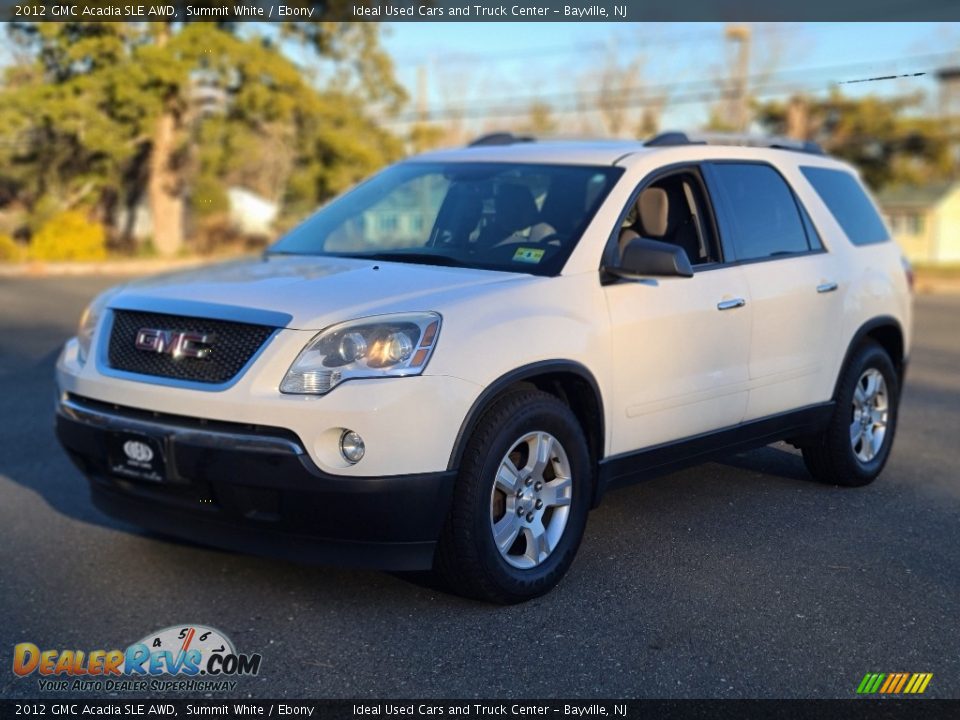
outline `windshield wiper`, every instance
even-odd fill
[[[367,260],[376,260],[392,262],[402,262],[418,264],[424,264],[453,267],[463,267],[463,263],[455,258],[445,255],[420,252],[406,252],[402,251],[390,252],[347,254],[341,256]]]
[[[315,255],[315,253],[311,253],[277,250],[268,249],[263,250],[262,256],[266,258],[273,256],[306,256]]]
[[[366,260],[375,260],[389,262],[400,262],[452,267],[467,267],[462,261],[449,256],[422,252],[389,251],[370,253],[317,253],[297,252],[278,250],[268,250],[264,252],[264,257],[279,256],[328,257],[339,257]]]

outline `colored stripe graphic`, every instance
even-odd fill
[[[903,685],[906,681],[910,673],[895,673],[890,675],[888,680],[884,685],[880,692],[891,694],[899,693]]]
[[[922,694],[932,678],[932,673],[915,673],[906,687],[905,693],[914,694]]]
[[[903,687],[907,681],[910,673],[901,673],[900,678],[898,682],[895,687],[890,691],[893,693],[900,693]]]
[[[923,694],[933,677],[933,673],[866,673],[857,688],[857,694],[871,694],[875,693],[886,694]]]
[[[866,673],[857,690],[857,694],[871,694],[877,692],[886,675],[881,673]]]

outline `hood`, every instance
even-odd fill
[[[271,256],[197,268],[136,281],[125,286],[108,301],[109,308],[195,316],[255,323],[295,329],[318,330],[332,323],[380,313],[443,309],[437,305],[450,290],[530,279],[523,274],[346,258],[298,256]]]

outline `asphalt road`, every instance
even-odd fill
[[[882,478],[866,489],[839,489],[810,482],[797,455],[777,445],[613,493],[591,517],[583,545],[571,572],[552,594],[522,606],[498,608],[451,597],[401,577],[374,572],[305,567],[215,551],[147,535],[99,514],[90,503],[84,481],[60,452],[52,432],[53,366],[60,343],[72,332],[83,304],[110,279],[0,279],[0,697],[37,697],[36,679],[16,680],[9,668],[14,643],[30,641],[44,648],[121,649],[156,629],[191,622],[212,625],[230,636],[240,651],[263,653],[261,676],[239,683],[239,697],[317,697],[851,697],[865,672],[933,672],[927,696],[960,697],[960,306],[960,296],[917,299],[917,335],[894,454]]]

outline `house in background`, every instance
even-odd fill
[[[253,192],[241,187],[232,187],[227,190],[229,209],[229,218],[234,227],[245,234],[271,236],[274,232],[274,224],[279,213],[279,205],[275,202],[262,197]]]
[[[960,263],[960,183],[953,182],[920,186],[894,186],[881,191],[876,197],[894,237],[911,263],[926,264]]]
[[[271,237],[275,234],[274,223],[279,215],[279,204],[241,187],[229,187],[226,192],[228,204],[227,209],[227,218],[234,229],[246,235],[259,235]],[[153,224],[149,206],[146,200],[142,200],[132,211],[121,211],[120,227],[129,227],[132,236],[139,241],[153,236]],[[183,222],[187,223],[189,218],[185,217]]]

